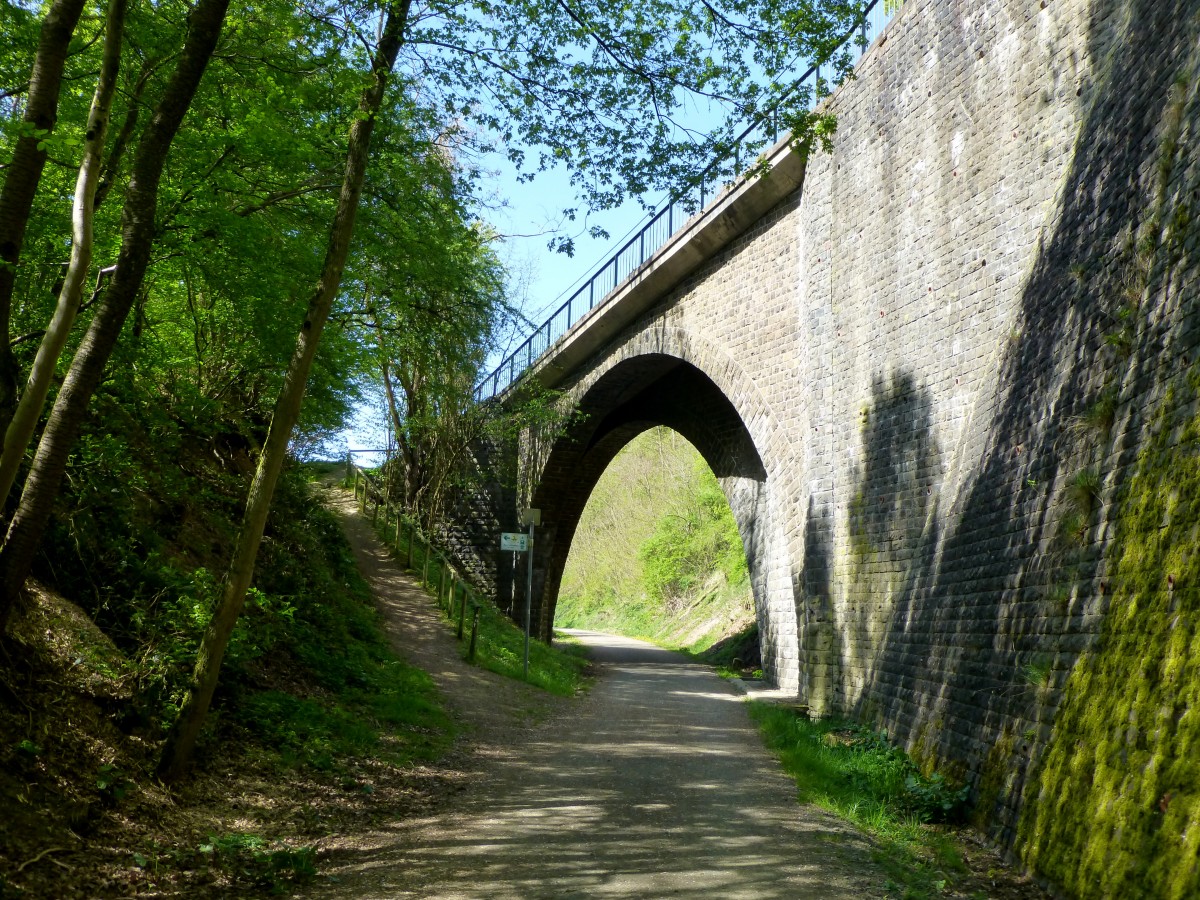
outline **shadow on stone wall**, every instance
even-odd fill
[[[880,684],[883,656],[878,651],[912,628],[921,581],[929,576],[938,539],[938,509],[943,468],[942,454],[932,431],[933,395],[926,386],[918,384],[911,373],[899,371],[873,379],[870,404],[860,411],[861,447],[848,509],[849,547],[845,583],[844,619],[840,626],[845,634],[843,693],[839,705],[867,718],[878,718],[879,709],[871,686]],[[905,660],[888,667],[889,690],[904,694],[915,690],[920,671]]]
[[[1073,893],[1117,896],[1145,890],[1146,866],[1169,867],[1173,881],[1156,881],[1173,897],[1200,890],[1195,860],[1200,804],[1195,784],[1163,787],[1169,777],[1144,771],[1152,756],[1166,769],[1195,751],[1184,746],[1197,729],[1159,722],[1157,738],[1147,738],[1146,713],[1118,698],[1147,691],[1138,681],[1149,676],[1134,644],[1125,659],[1112,658],[1119,638],[1103,630],[1109,605],[1165,603],[1166,583],[1138,594],[1119,576],[1122,542],[1138,512],[1129,499],[1140,450],[1152,445],[1151,417],[1167,402],[1191,404],[1174,422],[1174,444],[1185,438],[1196,400],[1169,385],[1184,385],[1196,356],[1195,311],[1197,232],[1190,220],[1200,189],[1190,157],[1200,122],[1195,85],[1200,6],[1195,0],[1096,2],[1090,38],[1096,74],[1056,226],[1043,237],[998,378],[1001,389],[987,425],[963,452],[978,464],[944,511],[945,535],[917,523],[933,520],[913,496],[908,504],[873,484],[915,483],[888,444],[891,430],[871,414],[850,522],[853,551],[848,590],[871,603],[852,603],[847,635],[870,622],[883,597],[888,618],[873,660],[861,660],[863,699],[847,707],[877,720],[907,742],[918,761],[971,779],[980,822],[1005,846],[1017,844],[1018,815],[1025,817],[1019,849],[1037,869]],[[1154,834],[1170,816],[1183,815],[1182,838],[1169,848]],[[1085,728],[1085,707],[1126,711]],[[1108,694],[1095,693],[1094,671],[1108,657]],[[1052,757],[1060,783],[1049,783],[1037,762]],[[1162,638],[1146,620],[1137,620],[1149,647]],[[1118,844],[1130,849],[1115,866],[1101,857]],[[1141,715],[1133,737],[1110,743]],[[872,406],[893,402],[874,389]],[[1172,803],[1186,804],[1190,813],[1169,813]],[[1125,773],[1099,781],[1107,766]],[[1059,848],[1044,839],[1053,828]],[[937,486],[924,502],[937,502]]]
[[[810,497],[805,519],[803,567],[797,575],[798,583],[793,593],[799,600],[797,615],[801,649],[807,661],[801,672],[800,696],[806,699],[814,716],[827,715],[836,708],[835,696],[843,677],[842,660],[845,652],[842,627],[838,623],[833,604],[833,526],[832,511],[828,505],[819,507],[814,499]]]

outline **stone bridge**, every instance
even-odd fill
[[[891,731],[923,764],[971,784],[977,823],[1051,881],[1078,895],[1183,896],[1199,889],[1200,773],[1177,767],[1200,730],[1181,697],[1200,699],[1200,677],[1181,652],[1200,619],[1200,571],[1195,552],[1200,476],[1190,475],[1197,443],[1197,230],[1190,221],[1200,195],[1195,150],[1198,3],[1193,0],[909,0],[828,104],[838,123],[832,153],[771,149],[772,174],[737,184],[697,216],[619,289],[548,350],[524,377],[561,391],[563,409],[579,412],[562,434],[527,434],[511,491],[489,527],[513,524],[519,506],[541,507],[545,521],[535,548],[534,609],[538,634],[549,636],[563,566],[586,498],[616,451],[646,427],[666,424],[693,442],[720,478],[741,531],[752,576],[766,674],[823,714],[853,715]],[[1119,881],[1144,853],[1157,853],[1158,881]]]

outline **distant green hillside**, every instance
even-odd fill
[[[584,511],[571,548],[562,583],[555,622],[558,627],[588,628],[650,639],[669,645],[701,651],[725,636],[742,631],[753,622],[753,602],[742,544],[728,504],[714,475],[691,444],[670,429],[657,428],[640,435],[619,453],[598,483]]]

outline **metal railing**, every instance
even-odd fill
[[[475,400],[481,402],[499,394],[519,379],[526,370],[590,310],[601,304],[660,249],[687,223],[695,211],[701,210],[727,186],[721,167],[732,159],[740,172],[743,152],[748,165],[756,154],[753,149],[778,141],[776,107],[757,118],[735,138],[730,152],[711,163],[693,186],[675,197],[662,209],[649,214],[645,224],[623,245],[596,268],[591,276],[528,337],[475,387]],[[854,65],[893,16],[892,4],[881,0],[870,0],[864,8],[860,24],[847,35],[831,57],[849,52]],[[831,92],[830,79],[822,76],[822,64],[812,64],[787,96],[807,91],[811,110]],[[832,63],[823,65],[827,76],[832,72]]]

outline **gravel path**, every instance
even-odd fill
[[[677,655],[638,641],[593,633],[580,633],[601,671],[586,697],[560,702],[522,684],[466,666],[428,598],[398,570],[344,496],[336,498],[361,565],[383,607],[398,647],[414,663],[430,671],[460,717],[473,728],[473,740],[460,759],[469,785],[432,818],[402,820],[368,835],[349,835],[333,843],[331,876],[316,893],[330,898],[660,898],[859,898],[883,896],[884,877],[872,860],[868,842],[843,822],[794,801],[794,787],[762,745],[735,690],[707,670]]]

